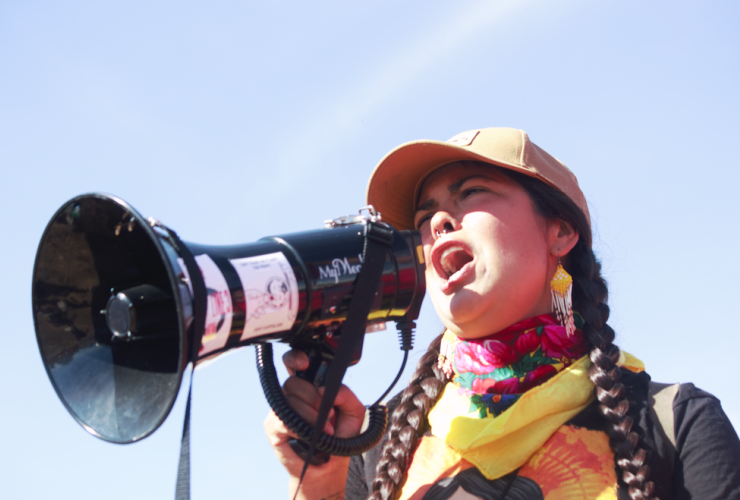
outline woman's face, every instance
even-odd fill
[[[479,338],[501,330],[525,318],[552,311],[549,283],[555,271],[559,255],[565,255],[571,246],[562,251],[562,223],[546,221],[536,213],[529,197],[525,190],[493,166],[458,162],[443,167],[432,174],[423,183],[415,216],[415,225],[421,232],[425,258],[427,287],[437,312],[447,328],[462,338]]]

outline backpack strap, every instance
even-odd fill
[[[649,383],[649,412],[654,424],[655,432],[661,435],[663,442],[665,443],[664,450],[669,461],[671,473],[673,473],[676,450],[676,443],[674,425],[674,419],[673,402],[677,394],[680,384],[667,384],[652,382]]]

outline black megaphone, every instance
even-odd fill
[[[392,320],[399,322],[407,351],[410,347],[410,329],[417,318],[425,290],[420,237],[416,231],[399,231],[384,223],[369,206],[365,215],[341,217],[322,229],[262,239],[254,243],[231,246],[209,246],[182,242],[175,232],[153,219],[146,219],[124,201],[105,194],[89,194],[72,198],[56,212],[43,233],[35,261],[32,293],[35,328],[42,360],[55,390],[71,415],[90,433],[109,442],[130,443],[146,437],[160,426],[174,404],[187,363],[200,364],[234,348],[255,344],[262,364],[269,353],[269,366],[261,368],[260,376],[271,406],[280,405],[280,392],[271,359],[270,342],[281,341],[308,352],[312,363],[307,377],[314,380],[323,377],[339,342],[362,268],[368,228],[379,228],[389,238],[378,286],[373,292],[366,325],[369,331]],[[351,362],[357,362],[361,354],[361,340]],[[358,452],[358,447],[340,450],[341,454]],[[370,447],[366,438],[361,447]]]

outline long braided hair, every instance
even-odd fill
[[[579,234],[579,240],[562,263],[573,279],[573,307],[584,319],[583,335],[589,344],[589,356],[592,363],[589,373],[590,379],[594,383],[599,412],[605,420],[605,429],[624,483],[632,500],[654,499],[654,484],[648,480],[650,471],[647,462],[647,451],[640,447],[639,435],[632,430],[634,421],[628,414],[630,404],[626,388],[620,381],[621,372],[617,364],[621,350],[614,344],[615,332],[607,323],[610,311],[607,305],[608,288],[601,274],[601,265],[591,249],[591,229],[583,212],[563,193],[537,179],[505,169],[499,170],[519,184],[528,194],[537,213],[547,221],[563,220],[571,224]],[[437,365],[442,334],[431,343],[421,359],[391,418],[388,440],[382,450],[369,500],[391,500],[397,497],[406,480],[408,467],[420,437],[428,430],[428,413],[439,398],[449,379]]]

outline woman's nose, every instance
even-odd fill
[[[431,228],[434,239],[435,240],[446,234],[451,233],[460,229],[460,224],[451,214],[445,211],[438,211],[433,216],[431,220]]]

